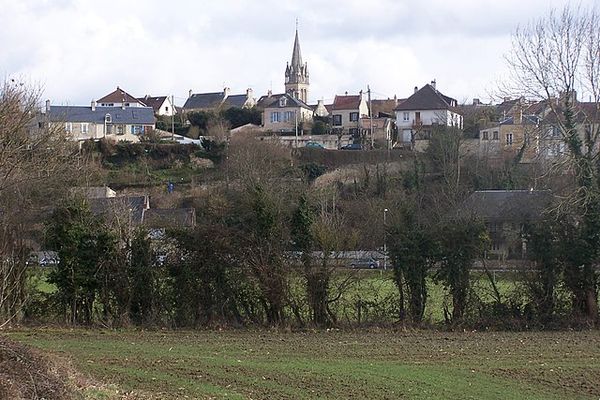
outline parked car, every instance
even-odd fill
[[[366,257],[368,258],[359,258],[352,261],[349,264],[351,268],[373,269],[375,269],[379,268],[379,261],[371,257]]]
[[[323,145],[317,142],[311,141],[310,141],[306,143],[305,147],[310,148],[316,148],[323,149],[324,147]]]
[[[353,144],[348,144],[341,147],[341,150],[362,150],[362,145],[358,143],[351,143]]]

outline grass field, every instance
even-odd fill
[[[31,329],[6,332],[10,338],[69,359],[80,372],[122,390],[134,392],[135,398],[262,399],[519,399],[598,399],[600,395],[600,331],[519,333],[410,331],[406,332],[378,331],[281,333],[273,331],[211,331],[121,331]],[[95,392],[95,398],[104,398],[109,392]]]

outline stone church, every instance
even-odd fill
[[[285,92],[293,97],[298,99],[305,103],[308,101],[309,79],[309,75],[307,63],[303,63],[301,53],[298,35],[298,29],[296,28],[295,38],[294,43],[291,63],[287,63],[285,74]]]

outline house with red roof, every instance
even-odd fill
[[[97,100],[96,103],[98,107],[147,107],[147,105],[141,101],[117,86],[116,90]]]

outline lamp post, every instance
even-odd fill
[[[386,215],[388,211],[388,209],[384,207],[383,214],[383,220],[384,238],[384,242],[383,246],[384,254],[384,260],[383,269],[386,270],[387,268],[387,247],[386,238],[387,234],[386,229]]]

